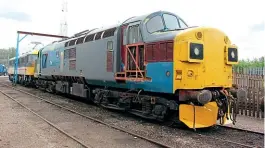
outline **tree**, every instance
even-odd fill
[[[16,53],[16,49],[13,47],[6,49],[0,49],[0,64],[8,65],[8,59],[15,57]]]
[[[240,67],[241,68],[245,68],[260,67],[264,67],[265,63],[264,64],[265,60],[264,62],[264,56],[259,58],[254,58],[250,60],[251,59],[243,59],[239,61],[239,64],[234,66],[236,68]]]

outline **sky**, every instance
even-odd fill
[[[242,1],[238,0],[199,0],[135,0],[131,1],[113,0],[97,0],[93,1],[83,0],[68,0],[68,10],[67,14],[68,30],[67,36],[71,36],[76,33],[87,29],[98,28],[122,22],[128,18],[133,16],[137,16],[161,10],[172,12],[181,17],[190,26],[206,26],[220,29],[228,35],[231,41],[239,47],[239,58],[242,59],[265,56],[265,15],[264,11],[265,1],[261,0]],[[60,26],[60,22],[62,18],[62,0],[0,0],[0,48],[16,47],[17,30],[54,34],[59,34]],[[21,53],[26,51],[33,45],[29,42],[38,41],[41,41],[44,45],[58,39],[54,38],[50,38],[33,36],[27,36],[19,45]]]

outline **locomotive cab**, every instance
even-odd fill
[[[153,76],[153,71],[148,67],[152,66],[154,68],[158,67],[152,65],[159,62],[169,62],[167,68],[168,69],[160,69],[167,72],[170,75],[172,75],[173,49],[173,42],[175,37],[179,32],[179,31],[187,29],[188,25],[181,18],[174,14],[169,12],[159,11],[151,14],[142,16],[139,18],[131,18],[125,21],[121,26],[121,43],[120,47],[121,59],[121,68],[116,75],[116,80],[139,82],[156,81],[157,77]],[[169,86],[164,92],[168,93],[172,93],[172,86]],[[170,79],[173,76],[169,76]]]

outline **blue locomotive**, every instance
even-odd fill
[[[234,119],[228,119],[234,98],[244,97],[244,91],[239,90],[232,87],[232,65],[237,64],[238,60],[238,51],[236,46],[231,44],[227,35],[218,29],[207,27],[189,27],[182,18],[170,12],[164,11],[158,11],[146,15],[129,18],[122,23],[104,28],[88,30],[78,33],[69,38],[54,42],[39,50],[35,68],[34,82],[37,87],[43,88],[50,92],[62,93],[77,96],[88,99],[101,106],[106,108],[119,110],[128,112],[145,118],[157,120],[172,124],[176,122],[181,122],[191,128],[200,128],[209,127],[215,125],[217,120],[221,119],[223,124],[228,123]]]
[[[5,75],[3,76],[7,75],[7,70],[5,66],[6,65],[0,64],[0,76]]]

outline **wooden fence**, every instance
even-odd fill
[[[233,76],[233,80],[234,84],[237,84],[240,88],[244,88],[247,92],[247,98],[244,100],[238,100],[238,114],[242,115],[255,117],[258,118],[264,118],[264,112],[262,112],[261,108],[262,108],[261,104],[265,105],[264,104],[264,68],[254,68],[242,69],[242,67],[239,71],[239,69],[234,69]]]

